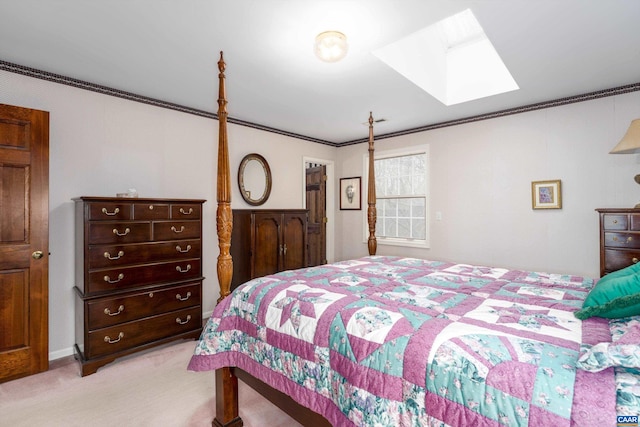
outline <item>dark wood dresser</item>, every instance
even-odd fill
[[[180,338],[198,338],[202,329],[202,224],[201,217],[204,200],[131,198],[82,197],[75,199],[76,231],[75,241],[76,253],[76,340],[75,353],[82,366],[82,376],[94,373],[97,369],[121,356]]]
[[[233,273],[231,289],[253,278],[276,273],[282,271],[306,267],[307,261],[307,235],[308,211],[300,209],[286,209],[284,210],[233,210],[233,226],[230,251],[233,259]]]
[[[596,209],[600,216],[600,273],[601,277],[608,273],[618,270],[638,262],[640,259],[640,209],[628,208],[622,208],[620,209]]]

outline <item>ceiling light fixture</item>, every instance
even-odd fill
[[[317,57],[323,61],[328,62],[336,62],[345,57],[348,49],[348,46],[346,37],[343,33],[336,31],[325,31],[316,36],[314,47],[314,51]]]

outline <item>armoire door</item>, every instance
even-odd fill
[[[0,383],[48,370],[48,210],[49,112],[40,111],[0,104],[0,335]]]
[[[289,270],[302,268],[307,266],[306,242],[307,228],[306,214],[284,214],[283,219],[282,240],[283,244],[282,257],[282,266],[281,270]]]
[[[280,253],[283,249],[280,239],[282,214],[273,212],[261,212],[255,214],[255,221],[254,228],[255,232],[253,248],[254,252],[253,256],[254,260],[253,265],[254,270],[251,277],[259,277],[277,273],[280,269]]]

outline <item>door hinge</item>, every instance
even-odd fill
[[[327,181],[327,175],[323,175],[322,178],[323,181]]]
[[[326,224],[327,222],[328,224],[328,219],[327,217],[323,217],[322,222]]]

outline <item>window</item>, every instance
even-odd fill
[[[428,209],[428,158],[427,147],[421,147],[412,151],[396,152],[382,152],[376,154],[375,167],[377,209],[376,235],[379,244],[409,246],[428,247],[427,213]]]

